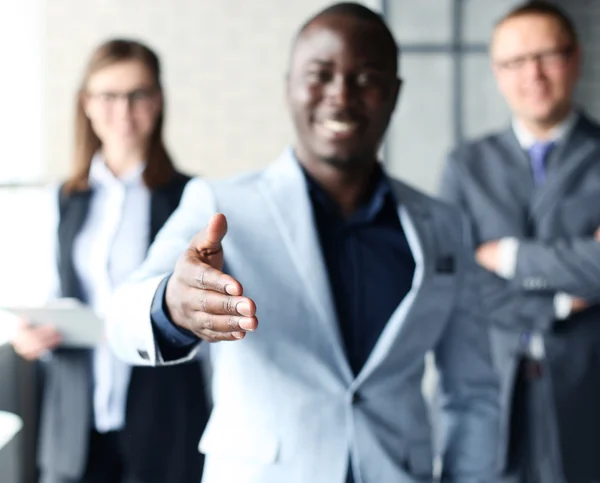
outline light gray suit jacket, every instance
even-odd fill
[[[460,147],[450,155],[441,185],[442,197],[459,205],[470,219],[475,244],[510,236],[520,239],[515,277],[507,282],[491,273],[483,286],[490,313],[494,313],[493,352],[502,380],[503,433],[501,437],[506,447],[520,333],[526,329],[535,328],[545,333],[546,354],[551,371],[554,401],[548,401],[551,410],[556,413],[563,464],[568,481],[600,481],[600,460],[597,456],[600,439],[600,309],[597,305],[562,322],[555,320],[554,295],[560,291],[583,298],[594,304],[600,302],[600,244],[593,239],[593,233],[600,225],[600,127],[582,115],[570,135],[552,154],[548,162],[546,183],[535,190],[527,154],[519,145],[512,129],[486,137]]]
[[[314,222],[305,179],[290,149],[264,171],[220,182],[192,181],[186,190],[180,207],[159,234],[148,258],[132,282],[116,295],[113,314],[108,317],[108,335],[113,348],[123,359],[136,364],[165,364],[154,340],[149,313],[154,293],[161,279],[174,268],[175,262],[195,233],[204,227],[213,213],[222,211],[228,218],[229,231],[223,242],[227,271],[241,281],[245,294],[256,302],[260,327],[240,342],[225,342],[211,345],[214,409],[199,447],[207,455],[204,483],[344,483],[350,457],[357,483],[424,482],[432,480],[431,429],[421,389],[425,353],[433,349],[441,376],[444,466],[448,482],[482,482],[492,479],[497,448],[498,412],[498,380],[492,369],[486,320],[480,312],[472,253],[464,247],[465,231],[459,212],[392,179],[392,187],[399,204],[399,213],[417,264],[413,288],[391,317],[361,372],[355,377],[346,358]]]

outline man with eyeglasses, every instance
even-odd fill
[[[472,225],[478,263],[488,270],[489,284],[484,288],[503,311],[491,331],[494,356],[502,380],[503,440],[501,459],[506,482],[548,482],[588,483],[600,480],[600,244],[596,230],[600,222],[600,127],[574,106],[573,92],[580,73],[581,49],[572,22],[556,5],[536,0],[516,7],[496,24],[491,43],[492,68],[500,90],[514,115],[510,128],[459,147],[449,156],[441,185],[442,196],[463,208]]]

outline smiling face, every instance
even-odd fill
[[[293,51],[287,83],[287,100],[297,134],[296,153],[302,163],[326,163],[342,170],[350,170],[365,164],[370,164],[376,160],[377,152],[395,106],[400,86],[396,73],[397,60],[394,48],[382,27],[375,23],[343,15],[329,15],[315,19],[300,35]]]
[[[494,73],[500,90],[516,117],[531,127],[548,128],[556,124],[566,117],[571,109],[573,92],[579,76],[580,64],[580,51],[563,28],[558,20],[548,15],[530,14],[508,19],[499,25],[494,34],[491,51]]]
[[[137,150],[144,151],[149,139],[155,128],[158,117],[162,109],[162,98],[155,79],[150,70],[139,60],[126,60],[114,63],[99,70],[91,75],[85,87],[84,102],[85,110],[95,133],[101,141],[103,145],[119,151]]]

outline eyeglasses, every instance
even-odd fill
[[[517,71],[521,69],[529,62],[534,62],[543,67],[553,67],[562,65],[574,52],[575,48],[572,46],[560,49],[553,49],[525,55],[515,57],[510,59],[493,62],[496,66],[504,70],[511,71]]]
[[[108,91],[93,93],[88,92],[87,95],[90,99],[94,99],[106,106],[109,107],[117,103],[121,99],[125,100],[130,106],[141,106],[148,105],[154,98],[154,97],[157,92],[157,87],[151,87],[147,88],[141,88],[126,92],[121,93]]]

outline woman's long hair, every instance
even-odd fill
[[[106,67],[119,62],[135,60],[144,64],[153,76],[156,88],[162,93],[160,74],[160,62],[157,55],[147,46],[137,41],[125,39],[113,39],[102,44],[93,53],[85,71],[76,99],[76,105],[74,151],[71,173],[64,186],[65,192],[84,191],[88,189],[89,173],[93,155],[101,148],[101,142],[93,129],[90,121],[86,115],[84,105],[87,84],[90,78],[97,72]],[[159,114],[146,151],[146,167],[143,174],[144,181],[149,189],[155,189],[170,182],[176,173],[172,161],[163,141],[164,101],[163,95],[163,105]]]

